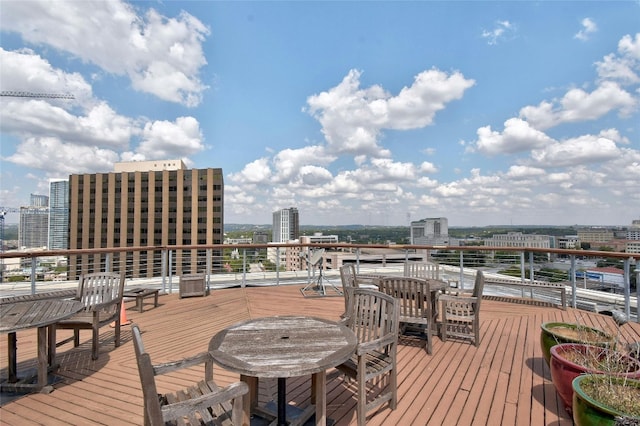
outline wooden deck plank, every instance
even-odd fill
[[[369,413],[368,425],[402,424],[407,425],[446,424],[466,426],[470,424],[569,425],[573,423],[564,410],[551,381],[548,368],[542,357],[539,341],[540,323],[557,320],[579,321],[588,325],[615,329],[611,317],[569,309],[565,311],[541,303],[519,304],[488,299],[483,305],[481,317],[481,345],[477,348],[465,341],[434,339],[433,355],[426,355],[424,341],[415,337],[401,337],[398,350],[398,407],[395,411],[385,408]],[[3,425],[90,425],[107,424],[142,425],[142,398],[129,327],[123,327],[121,347],[113,348],[113,329],[101,328],[99,360],[91,360],[90,332],[81,334],[81,345],[75,349],[71,343],[58,348],[58,360],[61,365],[57,377],[61,379],[51,394],[29,394],[0,406],[0,420]],[[304,298],[297,286],[215,289],[210,296],[179,299],[177,294],[160,296],[159,306],[140,313],[135,310],[135,303],[126,303],[126,316],[141,326],[145,345],[155,362],[175,360],[206,350],[210,337],[218,331],[239,321],[262,316],[302,314],[337,320],[345,307],[341,297]],[[327,413],[337,426],[356,424],[355,382],[347,382],[332,369],[327,385]],[[18,332],[18,370],[34,367],[37,341],[35,330]],[[202,367],[193,367],[158,379],[161,391],[177,390],[202,378]],[[309,403],[309,377],[288,379],[288,396],[292,403],[305,408]],[[640,323],[626,324],[620,330],[621,340],[640,341]],[[215,367],[215,377],[221,386],[237,380],[238,375]],[[266,402],[275,393],[275,382],[262,381],[259,401]],[[6,377],[6,338],[0,338],[0,376]],[[60,330],[58,340],[69,335]]]

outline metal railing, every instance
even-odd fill
[[[470,288],[476,270],[483,270],[486,276],[524,283],[550,282],[564,284],[570,297],[569,306],[597,310],[619,309],[638,322],[640,270],[640,254],[579,250],[470,246],[447,247],[404,245],[326,244],[301,244],[287,243],[278,245],[264,244],[249,244],[198,246],[138,247],[100,249],[15,252],[0,253],[0,268],[2,275],[0,286],[0,297],[21,292],[41,292],[52,286],[75,285],[80,274],[97,270],[124,272],[129,286],[153,286],[167,292],[177,291],[177,275],[189,273],[205,273],[208,288],[280,285],[320,282],[339,283],[338,269],[343,264],[352,262],[360,273],[402,274],[404,262],[418,260],[434,262],[440,265],[441,277],[460,286]],[[588,272],[609,265],[615,266],[615,270],[599,273]],[[556,297],[541,290],[534,290],[544,297]],[[322,250],[322,256],[312,256]],[[77,262],[68,262],[73,257]]]

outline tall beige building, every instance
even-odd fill
[[[69,249],[133,247],[144,247],[186,245],[200,245],[223,244],[223,212],[224,188],[222,168],[187,169],[181,160],[164,160],[123,163],[116,163],[114,172],[70,175],[69,180]],[[161,275],[161,251],[144,250],[121,254],[117,252],[111,254],[113,271],[119,271],[126,265],[126,277],[149,277]],[[206,251],[202,249],[173,250],[172,274],[179,275],[206,271]],[[69,270],[70,280],[76,278],[78,274],[104,270],[106,256],[72,255],[69,259]],[[212,263],[220,261],[222,252],[213,252]],[[219,265],[212,265],[212,269],[219,269]]]

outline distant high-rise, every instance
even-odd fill
[[[69,183],[69,249],[162,246],[223,244],[223,201],[224,189],[222,169],[217,168],[197,169],[187,169],[180,159],[123,163],[115,164],[115,172],[105,173],[70,175]],[[152,277],[160,274],[163,262],[160,251],[141,251],[124,258],[118,253],[112,253],[113,270],[117,272],[126,268],[127,277]],[[175,275],[206,271],[206,249],[174,250],[172,268]],[[103,270],[106,256],[69,256],[69,279],[74,279],[78,274]],[[223,252],[215,250],[212,254],[213,262],[220,262]]]
[[[25,207],[20,207],[20,217],[18,237],[19,241],[19,246],[25,248],[46,248],[48,237],[48,219],[49,209],[48,205],[49,197],[45,195],[30,194],[30,205]]]
[[[416,245],[449,245],[448,226],[448,219],[443,217],[439,218],[428,218],[411,222],[410,229],[410,243]]]
[[[51,250],[64,250],[68,248],[69,210],[69,184],[68,180],[52,180],[50,183],[49,204],[48,239],[48,248]]]
[[[273,212],[272,242],[276,243],[280,243],[298,239],[300,234],[299,227],[299,214],[297,208],[292,207],[287,209],[283,209]]]

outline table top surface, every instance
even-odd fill
[[[83,309],[83,305],[80,301],[55,299],[49,300],[25,301],[0,305],[0,333],[11,333],[18,330],[45,326],[53,324],[59,321],[70,317]]]
[[[317,373],[345,362],[355,351],[357,340],[355,334],[346,326],[324,319],[302,316],[279,316],[254,319],[239,323],[217,333],[210,341],[209,350],[216,363],[228,370],[248,376],[278,378],[293,377]]]

